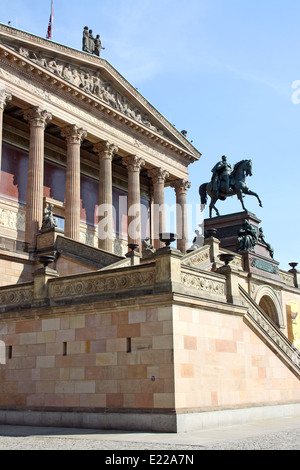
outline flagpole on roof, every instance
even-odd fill
[[[53,0],[51,0],[51,10],[49,22],[46,38],[48,39],[52,39],[53,33],[53,18],[54,14],[53,5]]]

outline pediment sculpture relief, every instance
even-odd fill
[[[134,120],[163,136],[164,132],[156,127],[151,123],[147,114],[142,112],[127,99],[122,95],[113,87],[112,82],[103,80],[99,71],[95,72],[90,70],[77,68],[67,63],[54,59],[47,59],[40,54],[31,51],[21,46],[18,51],[21,55],[65,80],[73,85],[78,87],[85,92],[93,95],[101,100],[113,108]]]

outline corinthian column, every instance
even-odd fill
[[[128,173],[128,244],[137,244],[141,250],[141,207],[140,184],[140,172],[141,168],[145,165],[145,161],[141,158],[140,158],[135,155],[130,156],[122,158],[122,163],[127,167]]]
[[[159,239],[159,234],[165,232],[165,210],[164,203],[165,205],[164,192],[164,188],[165,182],[169,175],[169,173],[161,168],[156,168],[147,172],[152,179],[153,185],[153,194],[154,210],[154,214],[152,214],[153,220],[154,237],[153,244],[156,249],[163,247],[164,245]]]
[[[65,236],[76,241],[80,241],[80,148],[82,140],[86,137],[87,132],[81,128],[79,128],[75,125],[70,125],[62,129],[61,135],[66,138],[67,144],[67,157],[66,180],[65,207]]]
[[[34,107],[27,109],[24,113],[24,117],[30,124],[30,136],[29,153],[28,168],[27,191],[26,219],[25,240],[29,245],[29,249],[34,250],[36,243],[36,236],[42,224],[43,216],[43,195],[44,173],[44,132],[48,121],[52,119],[52,115],[46,111],[38,107]]]
[[[12,95],[5,92],[5,90],[0,90],[0,185],[1,183],[1,176],[2,156],[2,145],[3,125],[3,115],[4,109],[8,102],[12,99]]]
[[[191,186],[190,182],[183,180],[177,180],[170,185],[175,189],[176,197],[176,222],[178,238],[177,243],[177,249],[183,253],[187,252],[189,240],[188,237],[188,227],[187,206],[187,202],[186,197],[187,191]]]
[[[98,216],[98,247],[109,252],[113,252],[113,245],[112,241],[113,233],[113,211],[112,188],[112,163],[114,155],[118,152],[118,147],[106,141],[107,142],[100,142],[94,146],[94,151],[99,155],[99,183]]]

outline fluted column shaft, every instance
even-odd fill
[[[188,227],[187,201],[186,197],[188,188],[192,185],[187,181],[183,180],[178,180],[170,185],[175,189],[176,199],[176,227],[178,237],[177,242],[177,249],[183,253],[187,252],[189,246]]]
[[[154,237],[153,244],[156,249],[163,247],[164,243],[160,242],[159,238],[159,234],[165,231],[165,206],[164,188],[165,182],[169,175],[169,173],[161,168],[157,168],[149,171],[149,175],[152,179],[153,185],[153,192],[154,212],[153,217]]]
[[[6,93],[5,90],[0,90],[0,185],[1,183],[1,178],[2,158],[2,146],[3,126],[3,114],[5,107],[7,104],[12,98],[11,94]]]
[[[36,236],[42,224],[43,216],[43,196],[44,174],[44,132],[48,121],[52,119],[52,115],[46,111],[38,107],[32,107],[24,112],[24,117],[30,124],[30,137],[29,152],[28,167],[27,190],[26,218],[25,237],[26,243],[29,243],[29,250],[34,250],[36,243]]]
[[[86,137],[87,132],[81,128],[79,128],[75,125],[71,125],[64,128],[61,133],[64,138],[65,136],[67,143],[67,157],[66,180],[65,203],[65,236],[76,241],[80,241],[80,148],[82,140]]]
[[[141,158],[136,156],[137,155],[134,155],[123,158],[123,164],[127,167],[128,171],[128,245],[133,244],[137,244],[141,251],[141,204],[140,181],[140,174],[141,168],[145,165],[145,161]]]
[[[112,184],[112,163],[114,155],[118,152],[118,147],[108,142],[102,142],[104,143],[99,143],[94,146],[94,151],[99,155],[99,183],[98,214],[98,247],[109,252],[113,252],[113,207]]]

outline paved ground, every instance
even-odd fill
[[[116,455],[120,451],[157,450],[155,451],[176,451],[225,450],[300,450],[300,417],[293,417],[269,420],[224,428],[177,434],[167,434],[88,430],[78,429],[54,428],[0,425],[0,450],[94,450],[115,451]]]

